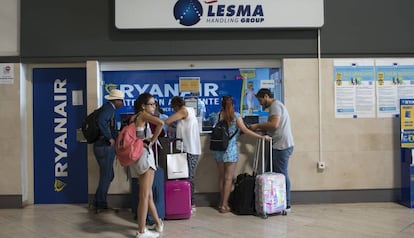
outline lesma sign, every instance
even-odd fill
[[[115,24],[118,29],[177,29],[190,28],[194,29],[201,28],[300,28],[321,27],[324,22],[324,8],[323,0],[236,0],[127,0],[115,0]]]

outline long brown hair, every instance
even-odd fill
[[[222,98],[221,111],[220,115],[221,119],[225,120],[226,121],[228,125],[234,120],[234,108],[233,101],[231,96],[223,96]]]
[[[154,96],[149,93],[143,93],[138,96],[138,97],[134,102],[134,112],[137,113],[141,112],[143,110],[142,106],[148,103],[148,101]]]
[[[174,109],[179,109],[183,107],[184,105],[185,107],[185,103],[184,99],[178,96],[174,96],[171,100],[171,107]]]

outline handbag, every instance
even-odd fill
[[[189,176],[189,170],[187,157],[187,153],[183,153],[183,145],[181,142],[181,152],[179,153],[173,153],[173,145],[174,141],[170,141],[170,154],[167,154],[167,178],[170,179],[177,179],[188,178]],[[180,139],[174,139],[177,140],[182,140]]]

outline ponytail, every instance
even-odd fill
[[[222,99],[222,107],[221,111],[222,115],[221,118],[226,121],[229,126],[234,119],[234,108],[233,101],[231,96],[224,96]]]

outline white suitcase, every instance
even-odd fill
[[[266,219],[269,214],[275,214],[279,213],[283,215],[287,215],[286,208],[287,204],[286,197],[286,185],[285,176],[280,173],[276,173],[272,172],[272,153],[271,148],[272,144],[272,140],[270,140],[269,152],[270,164],[270,172],[265,172],[265,139],[257,141],[260,146],[261,144],[262,168],[262,174],[256,176],[255,187],[255,207],[257,215],[261,216]]]

